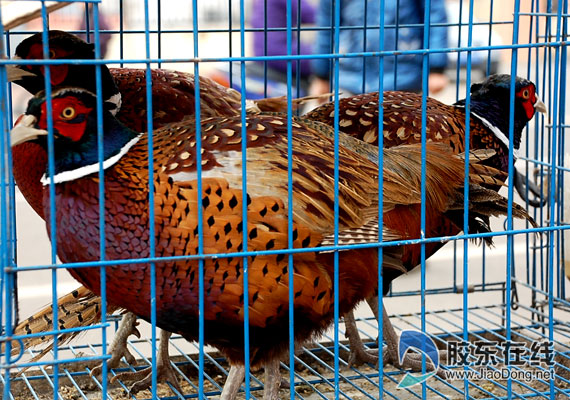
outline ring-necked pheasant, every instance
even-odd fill
[[[105,65],[101,65],[102,93],[105,105],[122,122],[135,131],[140,132],[147,130],[146,79],[146,70],[130,68],[109,68]],[[190,73],[160,69],[152,69],[152,80],[153,127],[157,128],[169,123],[179,121],[195,113],[194,75]],[[37,213],[41,216],[43,212],[41,196],[42,191],[40,179],[44,172],[47,161],[45,151],[29,143],[13,148],[15,178],[23,194]],[[241,94],[233,89],[222,86],[208,78],[200,76],[200,108],[202,117],[239,115],[241,111]],[[52,30],[48,32],[49,39],[50,59],[65,59],[76,60],[95,58],[94,45],[64,31]],[[94,64],[71,64],[50,65],[51,83],[54,88],[66,86],[83,88],[95,93],[96,84]],[[44,66],[21,63],[7,66],[9,81],[19,85],[32,94],[36,94],[45,88]],[[43,59],[42,33],[37,33],[27,38],[18,45],[15,51],[14,59],[31,60]],[[258,100],[246,100],[246,111],[287,111],[286,97],[278,97]],[[294,109],[312,97],[292,99]]]
[[[247,232],[247,251],[284,250],[288,245],[288,145],[292,145],[293,191],[292,239],[294,248],[308,248],[330,243],[334,230],[334,148],[330,126],[294,118],[292,143],[287,142],[287,117],[278,115],[248,115],[246,120],[247,142],[247,195],[242,194],[241,117],[205,119],[201,124],[202,191],[198,193],[195,121],[191,120],[170,124],[153,132],[154,182],[148,182],[148,136],[129,129],[104,111],[104,155],[107,160],[105,175],[106,260],[149,257],[149,240],[155,240],[157,256],[190,256],[198,254],[197,208],[202,207],[205,305],[205,343],[217,347],[235,367],[243,362],[243,323],[244,319],[243,282],[243,232]],[[60,259],[66,263],[98,260],[99,238],[96,127],[96,96],[81,89],[68,88],[55,91],[52,97],[55,142],[57,246]],[[283,254],[262,254],[248,257],[249,285],[250,360],[253,367],[263,365],[274,366],[288,347],[288,259]],[[377,149],[340,133],[338,213],[339,243],[378,242]],[[294,254],[295,338],[300,343],[323,331],[333,320],[333,253],[308,251]],[[198,336],[198,262],[195,258],[156,262],[157,324],[164,329],[181,334],[190,341]],[[420,145],[413,145],[384,150],[384,221],[412,220],[420,201]],[[431,144],[427,148],[427,205],[430,219],[463,208],[464,160],[450,155],[446,146]],[[146,263],[108,265],[106,285],[108,300],[148,320],[150,316],[150,269]],[[340,311],[344,313],[375,292],[377,249],[365,248],[340,251]],[[470,176],[471,212],[482,217],[507,213],[507,199],[479,185],[501,183],[493,176],[501,172],[472,162]],[[30,101],[25,119],[12,132],[13,145],[32,139],[45,146],[46,113],[45,100],[38,96]],[[99,268],[73,268],[70,273],[93,292],[100,293]],[[399,246],[386,247],[384,268],[400,275],[404,270]],[[382,227],[384,240],[406,239],[388,223]],[[149,221],[148,186],[155,190],[155,220]],[[277,398],[278,379],[270,380],[265,398]],[[517,206],[512,210],[516,217],[531,218]],[[155,224],[156,238],[149,238],[148,223]],[[247,226],[242,219],[243,200],[247,207]],[[44,213],[50,212],[46,196]],[[226,399],[236,394],[225,392]]]
[[[496,148],[498,153],[494,161],[500,160],[503,171],[507,167],[508,153],[510,90],[511,75],[490,75],[482,83],[476,83],[471,86],[471,108],[470,129],[474,136],[471,140],[470,148]],[[384,147],[421,141],[421,124],[422,94],[398,91],[386,91],[383,96],[384,122],[383,133]],[[339,129],[348,134],[370,143],[378,144],[378,93],[374,92],[339,99]],[[426,104],[428,140],[447,142],[456,152],[464,147],[465,123],[465,98],[452,105],[445,104],[428,96]],[[535,111],[546,112],[546,108],[543,102],[536,98],[536,87],[532,82],[516,76],[515,80],[516,90],[515,102],[516,112],[513,147],[515,151],[515,160],[520,144],[522,131],[528,121],[532,119]],[[334,119],[334,102],[329,102],[305,114],[307,118],[333,125]],[[536,206],[542,205],[531,199],[527,199],[525,179],[515,170],[514,185],[522,199]],[[534,195],[541,197],[540,190],[532,183],[528,188]]]
[[[508,173],[510,87],[511,75],[493,75],[471,86],[470,114],[470,149],[493,149],[497,154],[483,163]],[[404,144],[421,142],[422,98],[420,94],[387,90],[383,95],[383,147],[388,148]],[[428,96],[426,103],[426,138],[428,142],[440,142],[446,144],[451,152],[457,154],[465,150],[465,99],[449,106]],[[342,132],[371,144],[378,145],[378,93],[369,93],[345,98],[339,100],[339,128]],[[519,149],[523,129],[537,111],[546,113],[546,106],[537,98],[535,85],[526,79],[515,77],[515,113],[513,150]],[[347,315],[347,335],[351,343],[351,363],[376,362],[378,357],[366,351],[355,328],[354,316]],[[463,228],[462,215],[460,211],[455,222],[450,218],[427,221],[426,236],[452,236],[458,234]],[[397,355],[397,337],[384,311],[384,330],[388,346],[387,361],[400,366]],[[334,120],[334,103],[330,102],[306,114],[306,118],[332,125]],[[420,264],[420,244],[403,246],[403,262],[408,271]],[[480,230],[488,230],[488,219],[481,220],[482,224],[471,218],[470,233],[476,233]],[[445,243],[427,243],[426,248],[426,258],[435,253]],[[404,367],[421,368],[421,360],[412,357],[404,363]],[[388,274],[384,278],[384,295],[388,290],[393,277]],[[420,238],[418,211],[414,233],[411,237]],[[376,316],[378,307],[377,299],[373,298],[368,300]],[[406,225],[402,224],[401,229],[406,230]]]
[[[101,65],[102,93],[106,108],[131,129],[140,132],[147,130],[146,113],[146,69],[111,68]],[[168,123],[179,121],[195,113],[194,75],[189,73],[159,69],[152,69],[152,82],[153,127],[160,127]],[[47,162],[46,150],[34,143],[24,143],[13,148],[13,174],[20,190],[33,209],[43,217],[41,176],[45,173]],[[237,91],[220,85],[210,79],[200,76],[200,108],[202,117],[240,115],[241,97]],[[67,32],[53,30],[48,32],[50,59],[95,59],[94,46]],[[96,88],[95,66],[86,64],[63,64],[50,66],[52,87],[67,86],[80,87],[94,92]],[[44,89],[44,66],[24,63],[7,67],[9,79],[34,94]],[[121,326],[111,349],[112,358],[107,362],[110,367],[117,367],[123,355],[129,360],[135,359],[127,350],[125,329],[138,335],[133,319],[129,316]],[[14,58],[26,60],[43,59],[42,33],[28,37],[17,46]],[[247,112],[274,111],[286,111],[287,105],[285,97],[246,101]],[[151,375],[147,376],[132,387],[133,392],[143,388],[150,382]],[[48,307],[38,314],[45,317],[40,326],[46,326],[52,309]],[[168,365],[161,365],[159,370],[176,384]],[[132,379],[143,378],[145,372],[132,374],[128,373],[120,376],[125,378],[130,374]],[[308,98],[293,99],[294,108],[305,102]],[[162,334],[160,343],[166,343],[168,338]],[[71,293],[63,297],[65,301],[72,298]],[[161,353],[161,360],[168,360],[167,356]],[[79,321],[74,317],[70,320],[75,324]],[[91,304],[98,299],[90,299]],[[65,335],[62,340],[70,340]]]

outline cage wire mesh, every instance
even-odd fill
[[[469,234],[449,239],[449,243],[413,271],[395,280],[383,301],[396,331],[413,330],[427,332],[439,348],[456,352],[441,364],[445,371],[472,372],[464,375],[432,376],[418,384],[401,387],[407,371],[385,364],[348,365],[349,343],[344,339],[345,325],[339,316],[325,333],[281,361],[282,378],[291,380],[291,388],[281,387],[280,398],[318,399],[410,398],[553,399],[570,398],[570,302],[569,297],[570,249],[567,238],[570,165],[566,156],[570,150],[565,135],[568,9],[568,1],[462,1],[446,0],[448,47],[417,51],[425,61],[430,53],[448,53],[448,86],[434,97],[449,105],[468,96],[468,87],[491,73],[515,74],[533,81],[549,112],[535,117],[524,130],[519,156],[514,168],[522,173],[527,185],[536,185],[535,207],[521,199],[513,189],[512,178],[501,192],[526,208],[540,226],[534,229],[527,223],[496,218],[491,221],[495,247],[468,243]],[[14,59],[14,49],[26,37],[52,28],[72,32],[95,44],[97,58],[112,67],[139,68],[165,68],[207,76],[237,89],[243,98],[306,95],[308,85],[297,72],[274,73],[265,61],[290,60],[288,67],[315,56],[329,59],[333,68],[340,56],[386,59],[414,54],[414,50],[379,51],[351,48],[339,50],[334,34],[329,54],[314,55],[252,56],[253,32],[287,32],[294,40],[312,40],[319,31],[332,28],[304,23],[290,10],[303,7],[305,2],[292,0],[285,11],[290,27],[269,27],[266,20],[252,29],[253,1],[245,1],[103,0],[64,3],[39,1],[1,2],[0,14],[3,58],[0,62],[0,122],[3,128],[0,206],[0,228],[2,255],[0,306],[2,323],[0,378],[5,399],[190,398],[218,398],[230,369],[227,360],[213,348],[173,335],[168,342],[169,354],[181,392],[171,383],[157,382],[158,329],[153,321],[139,324],[140,338],[129,337],[128,349],[137,361],[124,359],[107,374],[90,374],[106,357],[120,316],[105,316],[69,343],[58,343],[39,360],[34,359],[54,336],[69,331],[53,325],[40,335],[29,332],[17,338],[41,336],[45,344],[10,355],[14,325],[79,285],[61,266],[44,230],[44,221],[34,213],[16,187],[11,172],[10,132],[16,117],[25,111],[29,94],[19,86],[7,83],[7,65],[23,65],[23,60]],[[358,330],[368,348],[377,350],[378,322],[368,307],[361,306],[355,311]],[[108,379],[126,371],[139,371],[149,366],[154,370],[152,388],[129,395],[130,381],[120,378],[112,383]],[[262,398],[263,371],[251,371],[237,398]],[[378,26],[373,25],[344,27],[371,36],[389,29],[399,32],[411,27],[406,25]],[[506,345],[524,349],[521,363],[507,363],[503,352]],[[132,86],[150,96],[145,87],[146,81]],[[54,229],[55,221],[47,222],[48,231]],[[101,81],[94,85],[101,97]],[[423,81],[429,73],[424,62]],[[372,2],[362,1],[362,7],[371,7]],[[57,62],[48,63],[52,74]],[[338,95],[338,85],[332,84],[331,89]],[[48,96],[55,89],[47,85]],[[335,2],[331,12],[339,12]],[[152,126],[151,117],[144,126]]]

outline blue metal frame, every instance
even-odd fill
[[[406,395],[424,399],[479,396],[491,399],[539,397],[553,399],[560,393],[570,394],[570,369],[564,366],[570,359],[570,331],[564,321],[555,318],[554,309],[570,312],[569,288],[563,272],[565,257],[562,248],[570,226],[563,196],[564,178],[570,171],[564,164],[564,151],[568,149],[565,99],[568,25],[568,0],[559,0],[555,11],[552,0],[533,0],[529,12],[521,11],[521,0],[514,0],[513,20],[497,20],[491,0],[488,22],[474,21],[474,0],[468,2],[468,46],[461,46],[461,16],[457,45],[444,48],[429,48],[430,27],[453,24],[430,24],[430,0],[425,0],[424,25],[385,25],[383,13],[378,26],[365,21],[364,26],[340,26],[340,1],[334,1],[331,49],[329,53],[309,55],[292,54],[293,31],[297,34],[298,49],[302,35],[330,28],[301,26],[300,11],[293,21],[291,1],[301,8],[301,0],[292,0],[287,3],[286,28],[262,28],[267,42],[268,31],[287,32],[287,54],[282,56],[246,56],[247,35],[261,30],[246,27],[247,0],[239,0],[239,26],[234,29],[232,0],[228,2],[228,28],[202,28],[197,0],[192,0],[192,22],[188,29],[163,29],[163,11],[172,6],[160,0],[144,0],[144,30],[125,29],[123,0],[115,0],[119,8],[119,29],[104,31],[120,37],[119,58],[101,60],[100,0],[65,0],[81,3],[93,5],[94,26],[87,26],[95,44],[96,60],[47,60],[25,61],[30,64],[45,65],[46,96],[51,97],[50,66],[71,62],[96,65],[96,92],[102,93],[100,66],[105,63],[127,65],[144,63],[146,71],[147,130],[153,129],[152,114],[151,69],[164,63],[183,64],[193,63],[194,75],[199,76],[202,64],[228,64],[231,84],[233,63],[239,63],[239,81],[244,111],[248,84],[247,61],[263,62],[265,86],[268,80],[267,61],[287,60],[287,139],[292,143],[292,97],[300,92],[300,60],[320,58],[331,61],[335,108],[339,105],[339,64],[341,59],[375,57],[380,60],[380,76],[384,75],[384,58],[422,54],[422,133],[421,238],[396,242],[338,246],[338,202],[335,202],[334,245],[322,249],[334,251],[334,326],[315,347],[295,355],[293,299],[293,256],[312,249],[293,249],[293,222],[288,223],[289,249],[204,255],[202,209],[198,208],[198,255],[156,258],[155,243],[151,241],[149,258],[114,261],[105,260],[104,205],[104,172],[99,170],[100,258],[99,262],[58,264],[56,246],[52,244],[51,261],[43,265],[19,266],[16,259],[16,228],[14,183],[10,173],[9,131],[13,121],[11,88],[6,81],[6,66],[23,62],[5,57],[0,59],[0,125],[4,134],[0,144],[0,153],[4,158],[0,166],[0,318],[2,322],[0,344],[4,344],[0,358],[0,381],[3,385],[3,398],[13,399],[12,387],[26,385],[33,398],[39,398],[33,385],[43,381],[53,388],[53,398],[61,398],[62,377],[68,379],[83,398],[88,398],[79,380],[90,379],[110,398],[107,377],[107,330],[116,318],[105,316],[106,303],[105,276],[106,266],[130,263],[149,263],[151,267],[151,337],[128,342],[153,369],[151,398],[158,398],[156,363],[156,261],[199,260],[199,343],[195,345],[197,356],[186,355],[178,344],[185,340],[175,335],[170,342],[182,359],[174,364],[181,378],[193,388],[193,393],[176,393],[176,398],[206,398],[220,393],[221,387],[216,375],[227,375],[227,364],[221,357],[204,352],[204,261],[212,258],[239,257],[243,259],[244,305],[245,399],[256,398],[263,385],[249,364],[248,257],[264,254],[287,254],[289,266],[289,358],[281,366],[287,370],[290,383],[289,399],[302,398],[307,390],[322,398],[351,398],[357,394],[369,398],[398,398],[401,392],[393,389],[403,375],[402,371],[385,371],[381,357],[378,367],[348,367],[341,355],[349,348],[340,340],[343,333],[338,309],[339,273],[339,251],[349,248],[378,248],[378,286],[382,287],[383,279],[381,269],[384,246],[421,243],[421,281],[419,290],[391,291],[389,296],[420,296],[421,309],[408,315],[395,315],[391,317],[397,328],[412,328],[428,332],[443,330],[433,338],[442,346],[449,340],[532,340],[536,337],[553,341],[557,347],[557,381],[566,383],[566,389],[559,387],[553,378],[538,387],[518,380],[490,381],[494,389],[465,379],[460,386],[434,377],[440,385],[424,382],[421,386],[406,389]],[[525,156],[521,156],[529,182],[534,167],[547,188],[543,193],[549,204],[533,211],[540,228],[513,229],[512,211],[505,220],[506,230],[490,234],[461,234],[452,238],[425,238],[426,111],[430,53],[466,53],[466,71],[471,71],[474,51],[487,51],[487,72],[491,69],[491,53],[498,50],[511,51],[511,102],[514,102],[514,76],[524,74],[533,78],[550,111],[549,119],[536,115],[533,133],[527,128]],[[57,336],[78,329],[54,330],[43,333],[54,337],[53,360],[24,361],[38,351],[28,349],[15,357],[10,356],[12,342],[41,334],[14,336],[16,277],[31,271],[49,270],[52,276],[52,302],[57,303],[58,269],[83,267],[99,267],[101,275],[103,317],[100,323],[84,329],[101,331],[101,342],[97,344],[58,346]],[[384,30],[422,26],[424,31],[423,50],[367,51],[340,53],[339,34],[344,29],[362,30],[365,40],[377,31],[380,43],[384,43]],[[482,248],[482,274],[479,282],[469,285],[464,281],[469,275],[469,240],[490,237],[506,238],[505,280],[493,281],[487,277],[486,269],[495,267],[486,261],[492,250]],[[448,239],[463,246],[463,263],[457,260],[460,250],[456,246],[452,280],[430,290],[426,286],[425,244]],[[229,34],[229,56],[200,58],[199,33]],[[193,39],[193,58],[163,58],[164,44],[173,33],[189,33]],[[447,294],[462,294],[462,308],[433,310],[426,306],[427,296]],[[368,346],[375,347],[376,334],[383,338],[382,316],[378,319],[364,318],[357,321]],[[124,36],[144,33],[145,49],[144,58],[124,59]],[[71,362],[78,364],[95,360],[103,361],[102,381],[89,377],[89,368],[73,372],[65,364]],[[472,306],[469,301],[476,292],[501,292],[503,299],[492,306]],[[491,45],[492,28],[497,25],[510,25],[513,29],[511,44]],[[242,111],[242,195],[247,198],[247,170],[246,115]],[[4,33],[0,8],[0,34],[6,43],[1,52],[10,53],[10,38],[28,36],[30,32],[18,29]],[[288,146],[288,214],[293,212],[292,148]],[[489,38],[487,46],[472,46],[475,26],[488,26]],[[525,238],[527,248],[524,261],[513,259],[516,236]],[[36,0],[40,3],[45,55],[49,18],[44,0]],[[531,19],[528,43],[519,43],[520,18]],[[49,170],[53,172],[53,123],[48,119]],[[338,155],[339,115],[334,113],[334,155]],[[201,135],[196,135],[197,173],[201,179]],[[232,55],[232,33],[240,33],[240,56]],[[99,161],[102,167],[102,115],[98,112]],[[383,82],[379,79],[379,126],[383,121]],[[11,376],[11,370],[33,366],[40,374],[26,372],[20,377]],[[531,292],[531,304],[519,301],[517,287]],[[518,54],[528,53],[528,67],[525,72],[518,68]],[[471,74],[467,72],[465,83],[457,84],[456,97],[471,84]],[[335,156],[334,173],[336,198],[339,190],[339,164]],[[152,182],[153,168],[149,167],[149,205],[154,202]],[[150,9],[156,5],[158,20],[156,29],[151,26]],[[101,356],[65,357],[85,349]],[[151,34],[156,34],[158,49],[156,58],[151,53]],[[526,276],[516,276],[515,262],[526,265]],[[56,208],[53,179],[49,186],[52,211]],[[53,238],[57,229],[53,211],[48,226]],[[513,184],[508,181],[508,206],[514,202]],[[514,173],[514,155],[512,149],[509,153],[509,177]],[[469,148],[469,113],[466,113],[466,152]],[[511,106],[509,140],[513,138],[514,111]],[[197,100],[195,125],[200,128],[200,104]],[[151,346],[150,356],[137,348],[145,343]],[[243,219],[247,225],[247,203],[242,202]],[[149,166],[152,162],[152,136],[149,136]],[[460,82],[461,64],[458,57],[456,80]],[[200,97],[200,83],[195,80],[195,97]],[[197,378],[185,376],[184,370],[196,371]],[[243,230],[243,248],[247,249],[248,234]],[[465,185],[465,210],[468,204],[469,186]],[[383,192],[382,171],[380,167],[379,193]],[[470,108],[470,93],[466,90],[466,109]],[[154,221],[154,207],[149,207],[149,219]],[[150,224],[150,237],[155,237],[154,226]],[[463,223],[467,228],[469,215],[465,213]],[[383,152],[379,150],[379,163],[383,164]],[[465,173],[469,171],[469,160],[466,156]],[[98,95],[98,107],[102,109],[102,97]],[[51,101],[47,101],[47,112],[51,114]],[[198,178],[198,192],[202,191],[202,181]],[[296,77],[292,70],[293,62],[297,64]],[[383,148],[383,137],[379,135],[379,147]],[[379,224],[383,224],[383,214],[379,211]],[[379,7],[384,10],[385,0],[380,0]],[[381,194],[378,199],[381,211],[383,200]],[[364,0],[364,8],[373,6]],[[115,374],[127,369],[109,371]],[[52,318],[57,321],[57,308]]]

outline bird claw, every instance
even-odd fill
[[[350,349],[350,353],[348,362],[348,366],[351,367],[357,366],[366,363],[376,365],[378,361],[378,354],[377,350],[368,350],[363,343],[358,332],[353,311],[350,311],[345,314],[344,319],[346,330],[345,334],[349,341]]]
[[[124,357],[126,361],[129,365],[135,364],[136,360],[134,356],[128,350],[125,342],[124,346],[120,346],[116,347],[111,352],[111,358],[107,362],[107,368],[108,370],[119,367],[121,359]],[[98,365],[91,369],[90,375],[91,377],[100,375],[102,372],[102,365]]]
[[[156,362],[156,366],[157,382],[169,382],[175,390],[180,394],[183,394],[171,362],[169,358],[168,345],[171,333],[165,331],[161,331],[160,346],[159,344],[158,355]],[[149,388],[152,384],[152,367],[147,367],[142,370],[133,372],[126,372],[120,373],[111,378],[110,382],[113,383],[119,380],[137,381],[129,388],[129,394],[133,395],[142,390]]]
[[[366,363],[374,365],[377,365],[378,361],[378,349],[366,349],[364,345],[358,346],[351,347],[348,363],[348,367],[353,367],[361,365]]]
[[[123,372],[116,375],[110,379],[110,384],[120,380],[130,381],[137,380],[129,389],[129,394],[133,395],[152,386],[152,367],[148,367],[141,370],[133,372]],[[157,363],[157,382],[165,382],[170,383],[181,395],[183,392],[169,359],[164,363]]]
[[[522,200],[526,202],[530,205],[536,208],[542,207],[546,204],[548,200],[548,196],[544,193],[542,193],[541,189],[532,181],[525,178],[522,174],[515,170],[513,180],[514,178],[514,186]],[[536,198],[530,198],[527,194],[527,190],[532,195],[536,196]]]
[[[136,339],[141,339],[141,334],[139,330],[138,329],[139,322],[137,320],[136,324],[133,325],[130,335],[133,335],[138,338]]]
[[[140,339],[141,334],[137,327],[138,323],[135,315],[131,313],[127,313],[123,317],[112,343],[109,347],[109,353],[111,354],[111,358],[107,362],[107,369],[117,368],[120,364],[121,359],[124,357],[129,365],[134,364],[136,360],[134,356],[129,351],[127,345],[127,340],[130,335],[134,335]],[[92,377],[102,373],[102,365],[98,365],[91,370],[90,375]]]
[[[135,357],[126,348],[118,350],[113,352],[111,358],[107,362],[107,368],[108,370],[119,367],[122,358],[123,356],[129,365],[136,363]],[[90,373],[91,377],[100,375],[102,372],[102,364],[97,366],[93,367]]]
[[[289,380],[285,378],[281,378],[280,384],[280,388],[283,389],[290,389],[290,382]]]
[[[400,369],[409,369],[415,372],[422,372],[422,354],[416,353],[408,353],[406,354],[402,363],[400,363],[398,359],[394,359],[393,354],[387,347],[383,353],[383,364],[391,364]],[[433,371],[435,366],[431,363],[430,359],[426,358],[426,372]],[[447,360],[447,351],[443,350],[439,350],[440,364],[442,360],[443,361]],[[444,371],[442,368],[438,368],[436,375],[441,378],[445,380],[446,379]]]

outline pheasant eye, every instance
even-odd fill
[[[70,106],[65,108],[64,108],[61,113],[61,117],[66,120],[69,120],[74,118],[76,114],[76,112],[74,108]]]
[[[523,99],[527,100],[528,98],[529,100],[530,94],[530,93],[528,89],[524,89],[526,90],[523,90],[522,95]]]
[[[56,54],[54,50],[49,50],[49,58],[52,59],[56,58]]]

